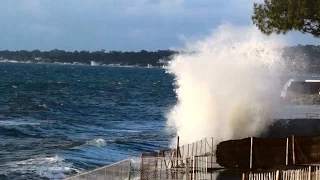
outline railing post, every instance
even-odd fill
[[[176,167],[178,167],[178,161],[180,149],[179,148],[179,135],[177,138],[177,142],[176,155],[176,159],[177,157],[176,162]]]
[[[131,178],[131,165],[132,159],[129,159],[129,163],[128,172],[128,180],[132,179]]]
[[[295,142],[294,135],[292,135],[292,160],[294,165],[295,163],[295,144],[294,146]]]
[[[200,149],[200,154],[198,155],[202,155],[202,146],[203,142],[202,144],[203,140],[201,140]]]
[[[206,150],[207,138],[205,138],[205,145],[204,150],[204,154],[206,154]]]
[[[190,159],[188,158],[186,158],[186,180],[190,180]]]
[[[193,180],[197,179],[195,177],[195,165],[196,167],[195,162],[196,164],[195,160],[195,156],[193,156],[193,176],[192,174]]]
[[[279,170],[277,170],[276,173],[276,180],[279,180]]]
[[[250,169],[252,169],[253,155],[253,137],[251,137],[250,150]]]
[[[189,145],[188,143],[187,150],[187,156],[185,157],[189,158]]]
[[[112,179],[114,179],[114,164],[112,167]]]
[[[287,138],[286,141],[286,165],[288,165],[288,148],[289,138]]]
[[[198,149],[198,142],[196,142],[196,151],[195,156],[198,156],[197,152],[198,153],[197,147]]]
[[[308,171],[308,180],[311,180],[311,166],[309,166]]]

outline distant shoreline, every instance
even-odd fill
[[[39,63],[75,65],[105,66],[120,67],[148,67],[161,68],[168,65],[168,62],[172,59],[174,55],[181,54],[192,54],[195,52],[190,52],[167,50],[148,51],[144,50],[137,52],[133,52],[111,51],[107,52],[103,49],[99,51],[67,51],[55,49],[50,51],[46,51],[34,50],[30,51],[22,50],[16,51],[0,50],[0,62],[3,62]],[[293,71],[312,73],[320,73],[320,46],[310,45],[298,45],[296,46],[290,46],[280,49],[282,55],[287,69]],[[212,56],[214,59],[214,54]]]
[[[133,65],[128,65],[110,64],[100,64],[96,65],[88,64],[84,64],[76,62],[72,63],[64,62],[46,62],[28,61],[22,61],[10,60],[4,59],[6,60],[0,60],[0,63],[10,63],[31,64],[50,64],[67,65],[84,66],[101,67],[120,67],[137,68],[164,68],[164,66],[154,66],[148,65],[150,66]]]
[[[30,51],[22,50],[18,51],[0,50],[0,61],[5,62],[20,62],[47,63],[56,63],[69,64],[90,65],[95,66],[99,65],[122,66],[152,67],[161,67],[164,65],[166,65],[173,55],[179,52],[168,50],[148,51],[142,50],[139,52],[129,52],[113,51],[107,52],[104,50],[91,52],[87,51],[76,51],[72,52],[61,50],[55,49],[50,51],[42,51],[36,50]]]

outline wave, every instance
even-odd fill
[[[15,121],[11,121],[7,120],[5,121],[0,121],[0,126],[14,126],[29,125],[39,125],[42,123],[36,122],[31,122]]]
[[[12,137],[22,137],[20,138],[24,137],[22,138],[29,137],[35,137],[39,138],[42,136],[34,134],[29,134],[17,129],[18,128],[14,128],[2,127],[0,125],[0,135],[2,135]]]
[[[34,173],[34,172],[40,176],[41,177],[43,177],[51,179],[60,179],[64,178],[68,175],[70,174],[79,173],[80,171],[81,170],[75,168],[72,163],[68,163],[62,158],[57,155],[56,156],[50,157],[38,157],[21,161],[17,162],[14,162],[9,165],[11,171],[18,173],[16,172],[23,174]]]
[[[53,62],[53,64],[66,65],[75,65],[88,66],[87,64],[76,62],[71,62],[73,63],[67,62]]]
[[[279,50],[282,46],[281,39],[276,39],[271,37],[265,36],[254,27],[236,27],[226,24],[219,27],[209,36],[196,42],[192,42],[186,45],[186,52],[195,51],[191,54],[180,54],[175,56],[168,66],[168,73],[173,74],[175,78],[176,91],[178,102],[171,110],[168,115],[168,126],[175,127],[180,138],[181,144],[187,144],[206,137],[213,137],[216,143],[225,140],[259,135],[267,128],[277,109],[281,90],[281,85],[280,78],[286,71],[285,63]]]
[[[97,139],[90,140],[86,142],[86,145],[94,146],[101,147],[108,145],[107,144],[105,140],[101,138],[97,138]]]

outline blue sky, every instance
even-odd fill
[[[46,50],[56,49],[72,50],[99,50],[103,49],[108,50],[137,51],[142,49],[149,50],[165,49],[183,46],[183,37],[194,39],[207,35],[216,27],[225,22],[241,26],[251,25],[251,18],[253,0],[1,0],[0,5],[0,21],[1,25],[0,32],[1,37],[0,44],[0,49],[18,50],[23,49],[31,50],[35,49]],[[291,33],[285,36],[289,45],[302,44],[320,44],[320,39],[316,39],[309,35],[303,35],[299,33]]]

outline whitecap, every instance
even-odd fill
[[[22,122],[16,121],[10,121],[6,120],[8,121],[0,121],[0,126],[12,126],[27,125],[40,125],[40,123],[36,122],[26,122],[20,121]]]
[[[106,141],[105,140],[101,138],[97,138],[97,139],[90,140],[86,142],[86,145],[88,145],[100,147],[106,146]]]
[[[38,157],[21,161],[12,163],[9,165],[13,171],[15,171],[23,174],[27,173],[34,172],[40,176],[43,177],[51,179],[60,179],[65,178],[67,174],[74,173],[74,172],[78,173],[81,171],[73,167],[73,163],[68,163],[62,158],[57,155],[56,156],[50,157]]]
[[[41,104],[37,106],[45,108],[47,107],[46,104]]]

